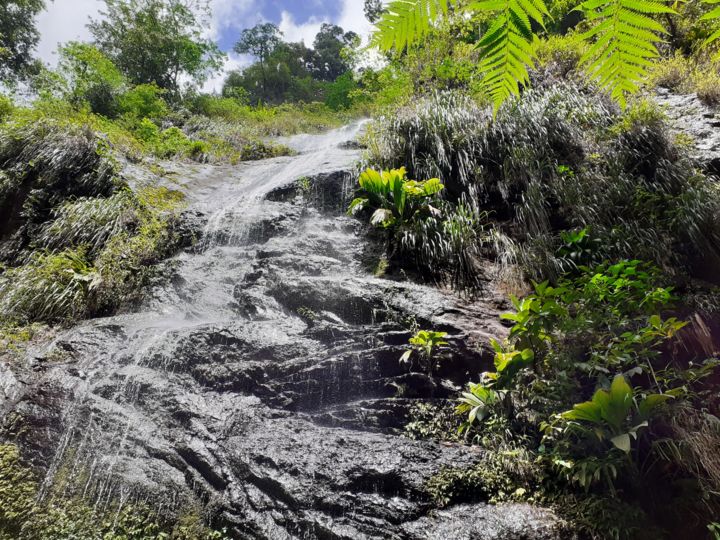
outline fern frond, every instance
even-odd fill
[[[492,100],[495,112],[509,97],[520,94],[520,87],[529,83],[528,69],[534,66],[535,54],[532,20],[544,27],[544,17],[550,15],[543,0],[486,0],[468,3],[467,10],[496,12],[496,16],[485,34],[478,44],[482,58],[479,68],[482,75],[482,86]]]
[[[597,81],[601,88],[608,90],[613,98],[624,108],[627,100],[627,95],[638,91],[641,82],[647,75],[647,70],[653,59],[660,55],[655,44],[662,41],[662,35],[667,33],[666,28],[651,16],[658,14],[677,14],[674,10],[656,0],[586,0],[577,9],[585,12],[588,19],[596,23],[593,28],[580,37],[591,44],[581,61],[589,75]]]
[[[373,36],[372,44],[386,51],[394,49],[400,52],[420,41],[429,33],[433,22],[441,16],[446,15],[457,0],[393,0],[387,7],[381,19],[377,24],[377,28]]]
[[[720,19],[720,6],[717,6],[707,13],[700,17],[700,20],[716,20]],[[714,43],[720,39],[720,26],[706,39],[703,45],[708,46]],[[704,3],[712,5],[720,3],[720,0],[704,0]],[[713,56],[713,60],[720,60],[720,50]]]

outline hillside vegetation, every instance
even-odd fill
[[[464,302],[504,297],[507,335],[484,345],[495,357],[479,379],[467,377],[453,400],[430,400],[414,408],[405,432],[408,437],[477,447],[486,457],[474,467],[442,470],[423,487],[438,508],[466,502],[526,502],[551,507],[581,539],[720,538],[720,182],[698,158],[699,142],[678,129],[655,101],[656,91],[695,94],[713,119],[720,104],[720,11],[716,0],[671,3],[652,0],[422,0],[366,1],[366,14],[376,27],[370,48],[361,48],[358,35],[324,24],[312,47],[286,42],[276,25],[263,24],[241,32],[234,50],[256,59],[247,69],[229,73],[219,95],[198,90],[221,65],[223,53],[204,36],[205,15],[179,0],[106,0],[106,20],[92,22],[93,42],[63,44],[57,69],[42,67],[27,53],[37,41],[37,30],[0,12],[0,73],[10,93],[0,97],[0,346],[4,357],[20,358],[28,340],[85,318],[110,314],[140,298],[156,264],[196,240],[184,220],[184,194],[163,179],[163,159],[229,164],[288,155],[292,150],[272,141],[273,136],[322,131],[367,115],[373,118],[361,140],[365,149],[356,194],[347,212],[363,222],[379,253],[372,270],[381,278],[414,280],[451,291]],[[13,444],[0,446],[0,537],[54,538],[52,516],[79,538],[91,538],[87,500],[52,509],[35,504],[36,481]],[[124,535],[103,538],[221,538],[200,524],[165,523],[145,507],[120,515]],[[412,327],[417,331],[400,361],[404,369],[434,376],[447,341],[441,329]],[[138,164],[150,173],[142,183],[128,177],[127,163]],[[41,0],[13,0],[29,16],[41,11]],[[17,98],[23,85],[33,94],[30,104]],[[117,32],[112,22],[124,23],[133,31]]]

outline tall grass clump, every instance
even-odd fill
[[[16,323],[26,323],[32,321],[43,321],[54,322],[81,318],[87,313],[90,292],[98,284],[98,275],[88,261],[84,248],[74,248],[55,253],[47,252],[35,252],[27,264],[9,270],[0,276],[0,313],[5,321]]]
[[[720,200],[716,184],[701,173],[685,151],[674,143],[661,111],[649,102],[638,102],[623,113],[614,104],[585,87],[565,83],[536,88],[502,107],[492,122],[489,113],[465,97],[449,93],[432,95],[378,120],[372,130],[368,156],[369,164],[388,168],[405,166],[414,177],[438,176],[447,187],[442,196],[453,202],[464,202],[480,212],[488,212],[494,222],[495,258],[521,268],[526,277],[536,278],[555,277],[567,270],[567,258],[561,254],[563,232],[583,229],[589,232],[598,259],[630,257],[652,261],[670,273],[683,274],[700,260],[716,260],[720,252]]]
[[[368,159],[372,165],[387,169],[405,166],[411,176],[419,178],[442,178],[450,195],[457,197],[471,185],[475,175],[476,157],[479,151],[479,139],[483,129],[491,119],[489,112],[482,109],[470,98],[458,92],[438,92],[411,105],[402,107],[393,114],[381,115],[371,129]]]
[[[66,201],[53,211],[52,220],[45,225],[33,244],[46,249],[54,250],[66,248],[75,245],[83,245],[88,247],[90,253],[96,254],[104,247],[108,240],[126,230],[130,224],[136,222],[136,198],[130,190],[125,189],[107,198],[84,198]]]
[[[103,197],[111,195],[118,186],[115,162],[109,158],[105,142],[88,129],[71,125],[63,125],[49,120],[35,123],[11,123],[0,131],[0,250],[5,261],[10,262],[14,253],[26,246],[34,228],[48,220],[53,210],[69,198],[90,197]],[[6,249],[9,240],[11,250]]]

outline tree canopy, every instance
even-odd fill
[[[237,53],[254,55],[258,62],[242,70],[229,73],[222,92],[226,96],[246,95],[252,103],[269,103],[322,101],[327,94],[328,86],[350,70],[351,66],[342,53],[345,48],[359,43],[359,36],[352,32],[346,32],[339,26],[324,23],[314,41],[312,50],[302,42],[290,43],[282,41],[282,33],[276,25],[265,23],[243,31],[234,49]],[[342,85],[346,89],[350,82],[344,78]]]
[[[215,43],[203,36],[202,26],[209,11],[208,0],[105,0],[106,8],[101,19],[92,21],[89,27],[100,50],[110,58],[133,84],[155,84],[171,92],[177,92],[185,81],[200,85],[211,74],[220,70],[224,56]]]
[[[36,17],[45,7],[45,0],[3,0],[0,4],[0,79],[7,81],[25,78],[38,64],[33,58],[33,52],[39,40],[39,33],[36,27]]]

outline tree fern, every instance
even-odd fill
[[[577,9],[585,12],[588,19],[596,23],[593,28],[581,36],[585,40],[594,41],[587,52],[581,59],[588,73],[597,80],[601,87],[610,91],[613,98],[625,108],[626,95],[637,91],[640,83],[647,75],[647,68],[652,65],[651,59],[659,56],[656,43],[661,41],[661,34],[667,33],[664,27],[651,16],[663,13],[675,14],[674,10],[655,0],[586,0]]]
[[[496,12],[496,16],[478,44],[482,54],[480,69],[482,76],[482,85],[492,100],[496,111],[507,98],[520,93],[520,86],[529,83],[528,68],[534,66],[534,51],[533,40],[534,36],[531,25],[531,20],[536,21],[539,25],[544,26],[544,16],[550,16],[543,0],[485,0],[470,3],[467,8],[471,10]]]
[[[447,15],[449,8],[458,0],[393,0],[387,7],[381,19],[377,24],[377,30],[373,38],[373,43],[385,51],[393,49],[400,52],[420,41],[429,33],[432,23],[441,15]]]
[[[720,6],[716,6],[710,11],[702,16],[699,20],[716,20],[720,19]],[[720,26],[708,37],[704,43],[705,45],[709,45],[719,40],[720,38]],[[712,5],[720,3],[720,0],[704,0],[704,3]],[[720,60],[720,51],[718,51],[713,58],[715,60]]]
[[[543,0],[485,0],[472,2],[464,8],[470,11],[489,11],[497,14],[478,46],[483,56],[480,66],[483,86],[487,91],[497,109],[510,96],[519,94],[520,85],[528,83],[528,67],[534,64],[532,20],[543,26],[543,17],[549,14]],[[374,43],[383,49],[401,51],[419,41],[429,33],[433,20],[447,13],[450,7],[457,4],[457,0],[394,0],[378,24],[378,29],[374,37]]]

